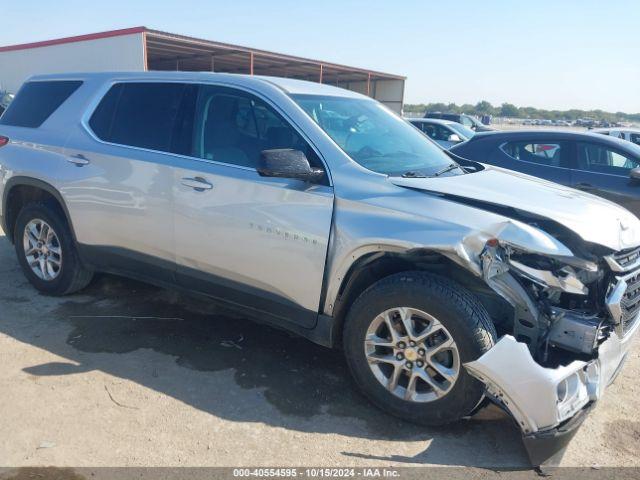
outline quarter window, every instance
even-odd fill
[[[563,142],[539,142],[524,141],[520,142],[507,142],[500,147],[507,155],[516,160],[529,162],[558,167],[566,164],[567,145]]]
[[[636,144],[640,145],[640,134],[632,133],[630,136],[630,141]]]
[[[199,158],[256,169],[262,150],[289,148],[303,151],[307,157],[312,166],[322,166],[315,152],[292,126],[263,101],[247,93],[224,87],[202,86],[199,94],[196,108],[195,133],[192,155]]]
[[[25,83],[18,93],[10,106],[0,119],[1,125],[35,128],[39,127],[82,85],[82,81],[36,81]]]
[[[578,149],[578,168],[582,170],[625,176],[627,176],[630,169],[638,167],[639,163],[637,159],[614,150],[606,146],[602,145],[587,143],[578,143],[577,147]]]
[[[102,100],[89,121],[90,126],[98,138],[108,142],[166,152],[187,154],[190,149],[190,115],[188,105],[182,105],[183,99],[195,102],[194,86],[176,83],[121,83],[112,87]],[[181,128],[189,133],[183,136]]]

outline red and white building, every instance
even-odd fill
[[[371,96],[398,112],[402,111],[405,77],[391,74],[223,43],[173,34],[141,27],[124,29],[18,45],[0,47],[0,88],[15,93],[25,79],[35,74],[100,71],[146,71],[157,70],[208,71],[278,76],[308,80],[335,85]]]

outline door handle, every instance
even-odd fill
[[[575,185],[576,188],[582,190],[593,190],[596,188],[591,184],[582,182]]]
[[[73,155],[70,155],[67,159],[67,161],[79,167],[89,164],[91,162],[82,154],[77,154]]]
[[[182,185],[184,185],[193,189],[200,192],[212,189],[213,185],[204,179],[200,177],[196,177],[192,178],[186,177],[181,180]]]

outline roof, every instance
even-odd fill
[[[292,79],[255,75],[221,73],[203,72],[165,71],[154,71],[152,72],[75,72],[55,74],[37,75],[30,77],[28,81],[61,80],[69,80],[96,79],[100,81],[115,80],[123,80],[170,81],[201,82],[205,83],[219,81],[240,84],[247,86],[266,83],[277,87],[289,94],[318,95],[368,99],[368,97],[352,91],[314,82]]]
[[[180,70],[213,70],[234,73],[246,73],[250,61],[252,73],[267,75],[286,70],[288,76],[297,78],[322,79],[327,83],[372,79],[405,80],[404,76],[386,73],[359,67],[355,67],[242,46],[207,40],[155,30],[142,26],[16,45],[0,47],[0,52],[14,51],[66,44],[141,33],[144,37],[148,68],[154,70],[175,70],[176,64],[180,61]]]

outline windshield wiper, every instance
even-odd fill
[[[451,163],[446,167],[438,171],[431,176],[436,177],[441,175],[454,169],[459,168],[459,165],[455,163]]]
[[[408,171],[400,175],[404,178],[426,178],[426,176],[417,172],[413,171]]]

